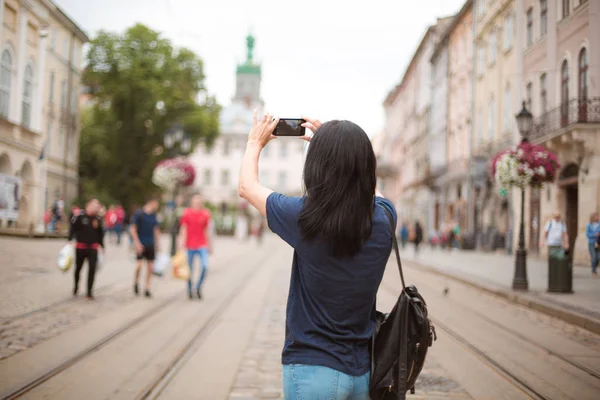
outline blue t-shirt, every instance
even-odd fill
[[[379,197],[375,197],[372,234],[358,254],[350,258],[340,259],[331,256],[327,244],[320,241],[303,241],[297,221],[305,200],[300,197],[289,197],[273,192],[267,199],[267,219],[269,228],[294,248],[291,277],[286,316],[286,335],[282,358],[282,364],[301,364],[325,366],[353,376],[361,376],[370,370],[369,342],[374,330],[376,296],[392,247],[392,238],[388,216],[380,206],[387,207],[396,221],[396,212],[390,201]]]
[[[136,225],[138,237],[142,245],[147,246],[154,246],[154,229],[158,224],[155,214],[146,214],[143,210],[139,210],[134,214],[133,219],[133,223]]]

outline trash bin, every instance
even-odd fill
[[[548,279],[548,292],[573,293],[572,288],[572,259],[569,253],[565,252],[565,250],[561,248],[550,248],[548,255],[548,266],[549,270]]]

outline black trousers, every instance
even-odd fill
[[[85,260],[88,259],[88,268],[87,289],[87,293],[90,297],[93,293],[93,288],[98,257],[98,250],[94,249],[76,249],[76,265],[74,277],[75,281],[75,289],[77,290],[79,283],[80,273],[83,266]]]

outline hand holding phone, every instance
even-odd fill
[[[305,127],[302,125],[306,123],[306,120],[299,118],[295,119],[293,118],[281,118],[275,129],[273,133],[274,136],[305,136]]]

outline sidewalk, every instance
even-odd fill
[[[400,252],[402,259],[414,264],[431,269],[438,273],[466,282],[497,294],[510,300],[551,315],[590,330],[596,333],[600,333],[600,279],[593,279],[589,268],[573,267],[573,293],[547,293],[548,275],[547,261],[528,257],[527,264],[527,273],[529,284],[529,292],[512,291],[512,285],[515,260],[513,255],[455,250],[450,251],[425,247],[415,257],[414,248],[410,245]],[[407,279],[410,281],[410,274]]]

